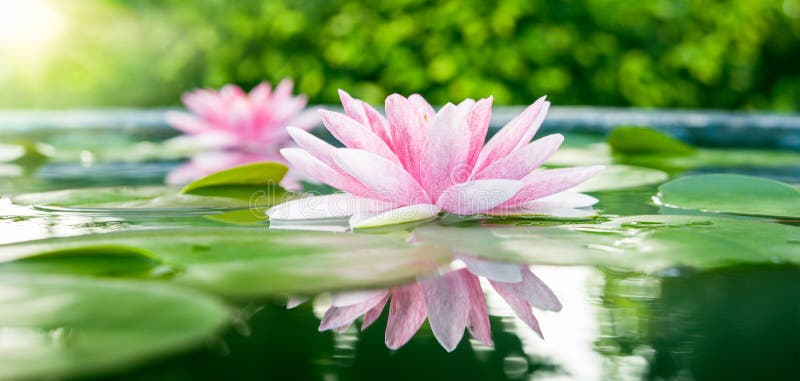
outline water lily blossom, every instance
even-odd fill
[[[290,124],[301,129],[309,129],[318,124],[319,116],[312,110],[306,110],[307,98],[301,95],[292,96],[293,82],[285,78],[273,90],[268,83],[260,83],[247,94],[237,85],[226,85],[219,91],[201,89],[184,94],[183,102],[190,112],[167,112],[167,123],[186,134],[168,141],[168,145],[172,150],[194,152],[190,161],[178,167],[168,175],[166,181],[170,184],[184,184],[196,179],[233,166],[263,161],[286,162],[278,152],[282,148],[293,145],[285,127]],[[282,185],[296,188],[300,186],[293,173],[289,173]]]
[[[301,129],[309,129],[317,124],[318,118],[314,112],[305,109],[307,102],[306,96],[292,96],[293,82],[285,78],[273,90],[267,82],[260,84],[247,93],[235,85],[226,85],[220,91],[201,89],[186,93],[182,98],[184,104],[191,113],[183,112],[170,112],[165,116],[169,124],[192,138],[205,148],[215,148],[232,149],[262,154],[277,153],[280,148],[285,147],[290,140],[285,128],[289,124]]]
[[[367,227],[432,218],[443,211],[457,215],[581,215],[588,212],[578,209],[593,205],[598,200],[569,190],[602,170],[600,166],[537,170],[558,148],[563,141],[563,135],[555,134],[530,142],[542,123],[551,104],[543,97],[528,107],[484,144],[491,116],[492,98],[464,101],[456,105],[449,102],[437,112],[424,98],[416,94],[406,98],[396,94],[389,96],[385,101],[386,118],[367,104],[340,90],[344,114],[320,109],[323,124],[346,148],[337,148],[299,128],[289,127],[288,132],[300,148],[282,148],[281,153],[293,168],[344,193],[297,200],[279,205],[267,211],[273,227],[295,227],[298,220],[320,220],[349,217],[349,227]]]
[[[332,293],[332,303],[323,316],[319,330],[335,330],[341,332],[351,326],[358,318],[363,316],[361,327],[362,331],[374,323],[389,303],[388,324],[385,331],[385,344],[391,349],[398,349],[409,341],[427,318],[436,340],[448,351],[454,350],[462,338],[466,328],[475,339],[489,346],[493,345],[491,334],[489,315],[479,276],[486,278],[495,290],[508,304],[516,316],[539,335],[543,337],[538,321],[533,313],[532,307],[548,311],[560,311],[562,306],[552,290],[526,266],[490,262],[474,258],[462,257],[468,265],[464,268],[421,279],[414,283],[385,290]],[[286,307],[295,307],[296,303]]]

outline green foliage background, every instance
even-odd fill
[[[481,0],[447,1],[396,0],[374,1],[334,0],[161,0],[89,0],[62,4],[70,25],[62,43],[50,51],[48,62],[32,65],[20,60],[0,61],[0,107],[151,106],[178,104],[180,92],[199,86],[217,87],[232,81],[249,88],[260,81],[292,77],[314,103],[337,103],[336,88],[348,89],[353,95],[378,104],[390,92],[420,92],[435,103],[493,94],[497,104],[526,104],[545,93],[558,105],[572,104],[791,110],[800,109],[800,0]]]

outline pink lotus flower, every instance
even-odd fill
[[[285,79],[273,90],[268,83],[261,83],[247,94],[236,85],[226,85],[219,92],[206,89],[197,90],[184,94],[183,102],[192,113],[180,112],[170,112],[166,114],[167,123],[186,134],[167,142],[173,150],[193,152],[191,160],[169,173],[166,179],[167,184],[185,184],[197,179],[234,166],[266,161],[285,162],[278,150],[293,144],[285,128],[290,123],[298,128],[310,129],[320,121],[315,112],[303,110],[308,100],[303,96],[292,96],[292,81]],[[299,189],[299,183],[295,172],[289,172],[281,184],[290,189]]]
[[[586,215],[580,209],[594,204],[598,200],[586,195],[566,191],[598,173],[603,167],[597,166],[534,171],[557,150],[564,138],[559,134],[550,135],[529,143],[544,119],[550,104],[542,97],[515,118],[484,144],[491,116],[492,97],[475,101],[468,99],[457,105],[448,103],[437,112],[420,96],[415,94],[407,98],[394,94],[385,99],[386,118],[365,103],[339,90],[345,114],[320,110],[324,126],[347,148],[337,148],[298,128],[289,127],[288,132],[300,148],[285,148],[280,152],[294,168],[345,193],[301,199],[276,206],[268,211],[272,227],[294,227],[293,221],[350,217],[350,227],[366,227],[431,218],[443,211],[458,215]]]
[[[268,83],[262,83],[251,90],[249,94],[236,85],[226,85],[219,92],[207,89],[196,90],[183,95],[183,103],[193,113],[177,112],[169,112],[166,116],[168,124],[194,138],[203,148],[217,148],[232,149],[265,155],[275,154],[290,141],[285,127],[289,124],[302,129],[308,129],[315,126],[318,120],[314,112],[304,111],[307,101],[305,96],[292,96],[293,82],[285,78],[273,91]]]
[[[386,304],[390,303],[385,338],[386,345],[391,349],[397,349],[410,341],[427,317],[434,336],[447,351],[453,351],[462,339],[465,328],[479,341],[489,346],[493,345],[490,328],[489,316],[479,276],[487,277],[493,288],[509,305],[517,316],[528,326],[543,337],[539,324],[532,311],[532,307],[550,311],[561,311],[561,305],[554,293],[526,266],[496,263],[469,257],[461,257],[468,267],[420,280],[411,284],[385,290],[339,293],[332,294],[332,306],[326,311],[318,330],[335,330],[342,332],[363,315],[362,331],[374,323],[381,314]]]

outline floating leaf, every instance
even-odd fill
[[[607,138],[607,142],[614,153],[627,155],[634,154],[646,154],[683,155],[689,155],[695,151],[692,147],[661,132],[650,128],[640,127],[618,127],[613,130]]]
[[[207,219],[234,225],[246,225],[263,224],[269,219],[266,213],[266,208],[256,208],[254,209],[243,209],[230,211],[218,214],[213,214],[206,216]]]
[[[42,205],[66,207],[79,207],[94,206],[115,203],[128,202],[140,200],[149,200],[170,193],[171,189],[159,186],[146,186],[144,187],[107,187],[72,189],[44,192],[22,194],[11,197],[12,202],[19,205]]]
[[[258,187],[262,188],[270,184],[278,184],[284,176],[289,168],[280,163],[274,162],[261,162],[259,163],[247,164],[227,169],[207,176],[194,181],[187,185],[182,190],[183,193],[195,193],[202,189],[212,187],[249,187]]]
[[[588,181],[572,189],[579,192],[593,192],[615,190],[630,188],[661,183],[665,181],[669,178],[668,174],[662,171],[648,168],[625,165],[610,165],[597,175]]]
[[[11,197],[12,202],[19,205],[31,205],[43,210],[51,211],[97,213],[119,213],[123,212],[142,213],[205,213],[212,210],[221,210],[259,208],[264,208],[291,198],[291,194],[276,186],[260,187],[209,187],[197,189],[197,194],[180,194],[176,188],[159,186],[145,186],[143,187],[106,187],[73,189],[45,192],[22,194]]]
[[[800,217],[800,191],[785,183],[763,178],[749,176],[729,174],[712,174],[708,175],[689,176],[676,179],[662,185],[659,189],[658,201],[663,205],[677,208],[692,209],[721,213],[794,217]]]
[[[226,308],[210,298],[194,292],[152,283],[95,280],[81,277],[25,276],[0,275],[0,379],[59,379],[119,369],[186,348],[197,344],[220,329],[229,317]]]
[[[531,226],[508,224],[488,224],[495,221],[484,221],[482,225],[468,224],[464,227],[447,227],[430,224],[414,230],[415,239],[420,242],[439,245],[455,251],[493,259],[534,264],[579,265],[597,265],[637,271],[656,271],[675,266],[689,266],[701,268],[719,267],[739,263],[766,263],[783,262],[800,263],[800,230],[796,227],[759,221],[699,216],[671,216],[654,215],[626,217],[596,224],[568,224],[556,226]]]
[[[795,166],[800,162],[800,154],[794,152],[782,151],[723,149],[698,149],[694,154],[683,156],[675,156],[656,154],[650,154],[615,156],[615,162],[660,169],[668,171],[678,171],[695,168],[710,167],[731,167],[754,168],[760,167],[769,168]]]
[[[131,277],[150,276],[161,263],[148,252],[134,247],[117,245],[100,245],[73,249],[59,249],[49,252],[45,252],[8,262],[0,262],[0,272],[13,274],[26,273],[62,273],[110,277],[123,276]]]
[[[176,282],[232,296],[260,296],[283,293],[311,293],[336,289],[368,287],[398,283],[432,271],[450,259],[449,251],[429,246],[408,244],[405,237],[382,235],[270,230],[263,228],[224,228],[165,229],[117,232],[64,238],[57,238],[0,246],[0,261],[9,262],[42,253],[56,253],[64,250],[74,253],[100,246],[129,246],[147,252],[165,265],[180,269],[172,279]]]

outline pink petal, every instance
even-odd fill
[[[204,120],[186,112],[171,111],[166,113],[165,117],[168,124],[174,128],[179,130],[187,134],[197,134],[209,131],[214,130],[214,126],[210,125]]]
[[[392,289],[391,301],[385,336],[385,342],[388,348],[395,350],[399,348],[409,341],[419,329],[425,319],[426,313],[424,298],[421,287],[415,283],[406,286],[398,287]]]
[[[500,206],[484,213],[488,215],[499,216],[549,216],[567,218],[584,218],[598,215],[593,209],[584,209],[595,204],[599,201],[592,196],[570,191],[564,191],[559,193],[509,207]]]
[[[319,114],[319,108],[313,107],[298,114],[289,120],[285,124],[290,125],[303,130],[308,130],[313,128],[319,125],[321,121]]]
[[[253,88],[250,92],[248,96],[252,103],[256,106],[264,106],[269,99],[271,95],[272,90],[269,84],[264,81]]]
[[[524,266],[521,266],[522,281],[513,283],[497,282],[494,283],[495,288],[502,287],[506,292],[511,293],[524,300],[529,304],[543,310],[554,311],[560,311],[562,307],[561,303],[551,289],[529,269]]]
[[[351,97],[348,93],[341,89],[338,90],[339,97],[346,115],[358,122],[365,125],[370,125],[364,109],[361,103]]]
[[[389,298],[389,294],[388,292],[378,304],[377,304],[365,314],[364,319],[362,323],[361,330],[363,331],[374,323],[380,316]]]
[[[292,80],[288,78],[284,78],[275,88],[272,97],[272,102],[279,104],[290,98],[292,94],[294,84]]]
[[[462,269],[439,276],[423,280],[419,282],[422,288],[429,322],[434,335],[442,346],[449,352],[455,349],[462,337],[467,323],[470,307],[470,297],[467,285],[462,274],[466,270]]]
[[[403,166],[414,178],[419,179],[420,165],[420,155],[422,148],[425,143],[427,132],[427,123],[425,123],[422,115],[418,112],[416,107],[407,99],[397,94],[393,94],[386,98],[385,107],[387,116],[390,127],[389,134],[393,149]]]
[[[389,135],[389,126],[388,122],[385,117],[372,107],[367,104],[362,102],[369,123],[374,133],[382,139],[387,145],[391,147],[391,139]]]
[[[388,136],[388,124],[385,118],[373,108],[365,102],[352,98],[345,90],[338,89],[340,99],[346,114],[353,119],[362,124],[370,127],[375,134],[390,146],[390,139]]]
[[[504,284],[496,282],[490,280],[490,283],[498,293],[508,304],[519,318],[542,338],[543,336],[541,329],[537,320],[533,313],[530,305],[523,299],[519,297],[505,287]]]
[[[432,199],[436,199],[442,192],[457,183],[465,181],[469,175],[470,168],[466,167],[467,158],[469,153],[469,132],[465,113],[452,104],[446,104],[435,116],[429,127],[427,140],[423,148],[420,160],[420,181],[424,186]]]
[[[232,100],[238,98],[243,97],[247,94],[238,86],[233,84],[224,85],[220,91],[221,98],[228,100]]]
[[[364,197],[387,201],[399,206],[430,203],[428,196],[415,179],[398,164],[385,158],[363,150],[344,148],[338,149],[335,158],[336,164],[370,190]]]
[[[307,103],[307,98],[304,96],[298,96],[294,97],[289,97],[286,99],[279,102],[274,97],[268,108],[263,110],[271,114],[269,120],[269,125],[283,127],[292,118],[301,112],[305,107]]]
[[[434,109],[421,95],[417,94],[413,94],[409,96],[408,100],[416,109],[419,115],[421,115],[425,121],[430,122],[434,117],[436,113]]]
[[[369,228],[396,224],[413,222],[435,218],[440,213],[441,209],[434,205],[430,204],[416,204],[379,212],[371,212],[367,211],[363,213],[353,215],[350,220],[350,226],[353,228]]]
[[[513,207],[529,201],[538,199],[564,191],[573,187],[587,180],[598,173],[603,170],[604,166],[588,166],[586,167],[579,167],[565,168],[537,171],[525,176],[522,180],[523,186],[515,196],[500,206],[503,208]]]
[[[231,101],[227,116],[226,124],[228,129],[233,131],[240,136],[256,136],[256,126],[253,122],[254,115],[251,109],[249,101],[245,98],[236,98]]]
[[[498,205],[502,204],[514,196],[518,192],[522,185],[521,181],[515,180],[506,180],[497,179],[493,180],[477,180],[465,183],[457,184],[446,190],[437,200],[436,205],[450,213],[460,215],[471,215],[480,213],[493,208]]]
[[[486,345],[493,346],[489,317],[485,299],[478,277],[472,275],[467,272],[462,272],[468,293],[470,307],[467,322],[467,327],[472,335],[475,338]]]
[[[338,193],[328,195],[307,197],[282,203],[272,207],[266,213],[270,218],[271,223],[277,220],[306,220],[340,218],[345,218],[357,213],[366,211],[373,212],[378,212],[391,208],[390,204],[378,200],[355,197],[349,194]]]
[[[347,147],[364,150],[383,157],[391,161],[398,162],[398,158],[391,150],[387,144],[368,127],[360,123],[345,115],[325,110],[319,110],[323,123],[334,136]]]
[[[468,167],[472,170],[477,160],[479,154],[484,145],[491,118],[493,97],[481,99],[474,105],[468,119],[469,130],[470,134],[469,143],[470,148],[467,163]]]
[[[500,159],[493,162],[475,176],[476,179],[521,179],[529,174],[541,165],[551,156],[552,156],[562,143],[565,138],[560,134],[554,134],[539,139],[523,147]]]
[[[463,261],[471,273],[478,276],[482,276],[491,280],[503,282],[518,282],[522,281],[520,266],[516,264],[496,262],[463,254],[456,256]]]
[[[210,90],[201,89],[183,94],[182,101],[187,108],[194,113],[214,123],[222,122],[223,120],[225,109],[222,101],[217,93]]]
[[[375,298],[377,296],[387,296],[387,290],[361,290],[357,291],[331,292],[331,304],[336,307],[342,307],[362,303]]]
[[[550,104],[543,96],[516,117],[505,126],[494,136],[488,141],[479,154],[473,173],[478,173],[490,164],[516,150],[529,142],[538,130],[545,117]]]
[[[385,298],[386,293],[373,295],[373,297],[363,302],[342,307],[331,306],[324,315],[319,328],[319,331],[323,331],[333,329],[338,329],[345,328],[352,324],[355,319],[364,314],[377,305]]]
[[[318,181],[331,186],[337,189],[357,196],[361,196],[370,192],[370,190],[352,177],[333,168],[319,159],[311,155],[309,152],[299,148],[285,148],[280,151],[284,158],[290,163],[293,168]]]
[[[299,146],[310,154],[334,169],[338,168],[335,164],[334,158],[337,148],[306,131],[296,127],[290,126],[285,129],[286,131]]]

